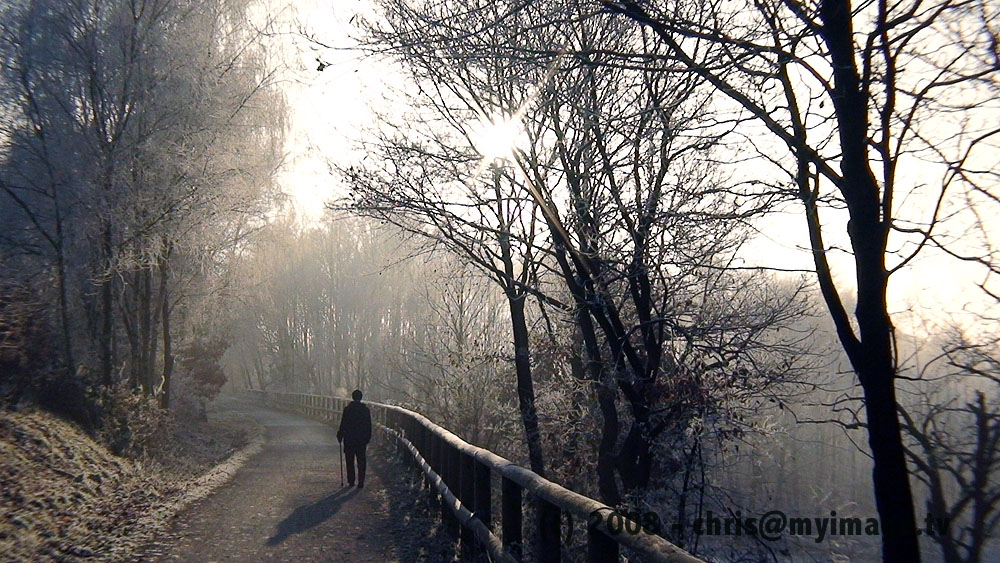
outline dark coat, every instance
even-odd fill
[[[353,401],[344,408],[339,429],[337,435],[338,440],[343,440],[345,447],[356,447],[365,445],[370,441],[372,430],[370,413],[368,407],[363,404],[359,401]]]

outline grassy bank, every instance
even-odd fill
[[[5,558],[28,561],[41,560],[126,560],[180,507],[226,480],[254,447],[259,447],[259,430],[242,420],[214,417],[204,422],[169,422],[158,445],[138,460],[114,456],[106,448],[73,425],[42,411],[0,413],[0,546]]]

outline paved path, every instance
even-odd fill
[[[402,519],[391,515],[383,480],[394,479],[393,469],[375,460],[370,447],[368,473],[364,490],[340,485],[339,452],[333,428],[294,414],[261,408],[251,403],[237,403],[234,408],[243,410],[266,428],[267,443],[261,453],[248,461],[231,481],[209,496],[177,514],[167,533],[147,551],[147,557],[164,562],[183,561],[201,562],[232,561],[328,561],[385,562],[414,559],[413,535],[400,528]]]

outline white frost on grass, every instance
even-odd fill
[[[172,516],[229,480],[246,461],[261,450],[263,444],[262,429],[255,424],[249,428],[246,420],[232,421],[233,425],[207,425],[171,436],[175,447],[168,452],[171,466],[116,457],[73,425],[42,412],[0,412],[0,553],[3,560],[131,561],[165,529]],[[237,443],[231,431],[236,424],[243,434],[238,443],[246,443],[218,464],[212,464]]]
[[[123,559],[135,556],[139,550],[151,543],[168,527],[172,518],[189,505],[205,498],[221,486],[228,482],[249,459],[261,452],[266,441],[261,427],[256,426],[249,441],[245,446],[211,469],[200,476],[189,480],[180,486],[184,492],[177,498],[156,507],[138,520],[136,526],[139,531],[115,547],[115,552],[121,554]]]

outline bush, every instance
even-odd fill
[[[83,376],[67,373],[65,361],[55,350],[61,350],[59,337],[37,293],[29,287],[8,282],[0,286],[0,404],[14,406],[21,402],[33,403],[52,413],[75,422],[89,432],[95,431],[100,423],[100,408]]]
[[[221,337],[207,339],[197,338],[179,352],[179,370],[174,388],[175,406],[181,416],[195,416],[201,419],[206,419],[206,404],[216,398],[227,380],[220,360],[230,345],[228,339]]]
[[[125,381],[115,385],[104,401],[104,423],[100,435],[114,454],[134,458],[144,457],[151,451],[163,444],[159,441],[166,439],[169,427],[168,413],[160,409],[156,398],[144,395],[141,391],[131,389]]]
[[[30,289],[22,285],[2,284],[0,288],[0,394],[6,403],[16,403],[36,386],[38,378],[54,371],[52,363],[51,345],[54,333],[47,315]]]

